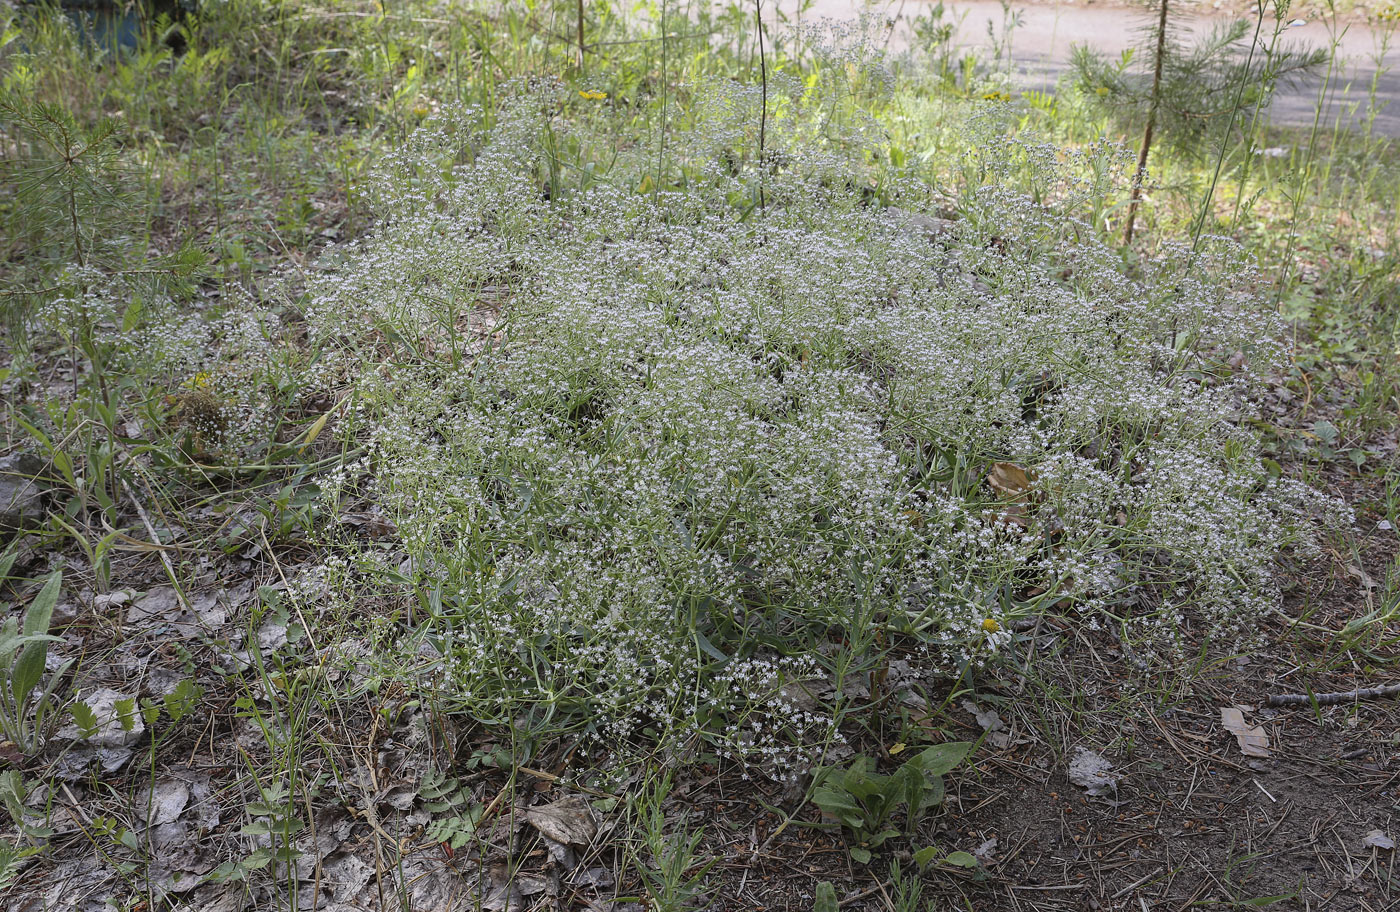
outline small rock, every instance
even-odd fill
[[[44,463],[32,454],[20,453],[0,458],[0,535],[18,532],[42,524],[45,517],[44,491],[35,478],[44,470]]]
[[[611,889],[615,883],[612,873],[606,866],[596,866],[581,870],[575,871],[568,880],[572,885],[580,887],[591,887],[601,890]]]
[[[75,741],[82,740],[92,747],[120,749],[126,748],[140,740],[144,732],[145,725],[134,697],[108,688],[101,688],[79,699],[94,713],[96,729],[89,737],[83,738],[76,724],[71,723],[61,728],[57,734],[60,739]]]
[[[136,593],[128,588],[94,596],[93,603],[95,609],[102,610],[121,607],[131,601]]]
[[[50,620],[50,631],[70,626],[76,621],[81,612],[80,606],[70,601],[62,601],[56,605]]]
[[[177,779],[167,779],[159,782],[149,791],[143,807],[149,809],[149,825],[156,826],[174,822],[184,810],[190,799],[190,788],[188,784]]]

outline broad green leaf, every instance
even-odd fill
[[[848,771],[843,781],[844,788],[853,795],[860,799],[864,799],[878,794],[883,790],[885,777],[880,777],[867,775],[861,766],[857,766]]]
[[[900,770],[899,783],[901,787],[899,798],[906,806],[908,814],[908,826],[912,829],[919,811],[922,807],[926,788],[925,773],[907,765]]]
[[[813,802],[824,812],[841,820],[843,824],[853,829],[859,829],[865,825],[865,813],[863,808],[852,802],[844,796],[837,793],[825,791],[820,791],[813,794]]]
[[[945,775],[965,759],[972,746],[970,742],[950,742],[927,748],[918,755],[921,767],[925,772],[935,775]]]
[[[306,828],[306,824],[297,817],[289,817],[281,820],[274,819],[268,823],[268,828],[271,832],[287,836],[293,835],[301,831]]]
[[[955,851],[950,853],[943,859],[943,863],[963,868],[974,868],[978,866],[978,860],[970,853],[963,851]]]
[[[10,672],[11,693],[23,713],[26,701],[43,676],[47,651],[47,643],[42,641],[27,643]]]
[[[923,807],[934,807],[942,804],[945,796],[945,787],[941,776],[931,776],[926,779],[927,788],[923,796]]]
[[[860,864],[866,864],[871,860],[872,854],[868,849],[861,847],[852,847],[849,851],[851,858],[856,862]]]
[[[901,835],[899,831],[891,829],[886,829],[874,835],[868,840],[868,844],[873,847],[877,847],[881,845],[889,839],[897,837]]]
[[[24,642],[19,634],[18,620],[12,617],[5,620],[0,626],[0,661],[8,662],[8,657],[14,654]]]
[[[26,793],[21,773],[17,770],[10,769],[0,774],[0,800],[13,812],[18,808],[22,808],[24,797]]]
[[[125,698],[114,703],[114,708],[122,729],[126,732],[134,731],[136,719],[136,700],[132,698]]]
[[[194,708],[203,693],[202,687],[193,683],[190,679],[186,678],[180,681],[174,689],[164,697],[165,709],[172,722],[178,722]]]
[[[936,846],[928,846],[914,853],[913,860],[921,867],[927,865],[937,855],[939,850]]]
[[[813,912],[839,912],[839,904],[834,886],[831,882],[823,881],[817,885],[814,899]]]

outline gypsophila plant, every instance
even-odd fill
[[[563,194],[549,176],[550,136],[584,129],[547,85],[522,91],[499,112],[450,111],[387,162],[374,186],[382,218],[372,234],[329,255],[311,284],[311,333],[359,364],[358,396],[371,450],[363,478],[393,518],[408,559],[390,573],[366,560],[364,578],[418,592],[412,623],[437,660],[411,663],[465,713],[533,735],[573,732],[597,752],[644,744],[680,751],[707,744],[779,777],[811,760],[834,720],[791,702],[789,684],[819,668],[829,675],[895,640],[922,656],[931,673],[957,674],[1007,643],[1006,619],[1056,604],[1143,641],[1145,655],[1167,657],[1191,634],[1244,638],[1279,599],[1273,566],[1283,548],[1315,546],[1314,493],[1267,470],[1249,424],[1260,370],[1279,357],[1272,323],[1249,295],[1249,268],[1228,242],[1207,240],[1196,250],[1170,248],[1132,275],[1085,221],[1123,190],[1121,153],[1096,146],[1071,159],[1031,140],[978,142],[965,163],[958,221],[930,233],[925,214],[939,190],[911,177],[887,185],[896,208],[873,204],[863,179],[871,151],[825,129],[821,98],[769,99],[768,155],[761,163],[724,154],[741,137],[723,117],[698,117],[670,143],[680,174],[655,187],[654,156],[616,157],[606,178]]]

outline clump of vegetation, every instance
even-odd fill
[[[614,164],[606,182],[543,194],[552,135],[589,133],[543,95],[525,93],[487,130],[476,113],[439,120],[382,179],[382,222],[355,246],[332,255],[311,287],[312,326],[327,339],[359,339],[344,355],[368,426],[370,485],[395,520],[420,586],[432,586],[435,610],[418,631],[440,651],[441,696],[464,714],[582,735],[595,750],[711,740],[730,754],[788,772],[830,740],[830,723],[796,711],[781,697],[791,666],[840,675],[874,666],[884,645],[897,641],[950,678],[1007,642],[1006,623],[1060,603],[1167,657],[1188,630],[1239,639],[1279,603],[1273,560],[1283,548],[1317,546],[1308,489],[1267,469],[1249,425],[1260,372],[1278,360],[1277,330],[1249,293],[1241,253],[1225,242],[1165,250],[1134,276],[1074,219],[1086,199],[1122,190],[1078,176],[1026,141],[984,144],[986,184],[967,188],[961,218],[933,241],[913,224],[933,189],[907,180],[889,198],[908,209],[875,205],[857,188],[862,158],[839,170],[834,150],[814,142],[798,97],[768,124],[769,154],[784,167],[735,169],[687,152],[687,135],[672,140],[679,173],[660,194],[631,190],[655,179],[650,156]],[[1084,175],[1110,173],[1093,156],[1075,163]],[[997,179],[1014,161],[1026,192]]]
[[[1295,57],[1239,62],[1233,31],[1197,60],[1164,42],[1165,87],[1130,66],[1080,60],[1083,79],[1055,94],[1015,90],[1009,7],[990,63],[959,46],[941,5],[919,24],[913,53],[888,53],[890,24],[868,15],[850,29],[774,28],[768,4],[682,14],[665,3],[634,21],[610,5],[226,2],[103,40],[99,20],[40,5],[0,11],[0,463],[6,513],[0,571],[9,663],[0,715],[0,790],[13,826],[0,836],[0,882],[34,895],[79,881],[134,908],[325,902],[422,908],[473,894],[484,908],[522,908],[520,889],[568,888],[674,910],[703,907],[741,829],[757,860],[799,832],[820,831],[865,865],[890,908],[917,908],[927,878],[993,869],[996,839],[963,847],[932,818],[968,811],[961,785],[988,777],[987,750],[1020,749],[1030,728],[1085,717],[1136,750],[1122,713],[1089,710],[1088,691],[1168,704],[1162,671],[1263,640],[1301,563],[1336,551],[1352,512],[1320,490],[1383,471],[1400,372],[1372,354],[1395,348],[1394,217],[1349,234],[1383,246],[1330,266],[1332,192],[1377,220],[1394,196],[1385,143],[1334,136],[1330,155],[1258,156],[1268,95],[1248,96],[1244,81],[1282,79]],[[1317,666],[1386,662],[1400,573],[1391,574]],[[1082,646],[1117,663],[1111,681],[1059,682],[1045,666]],[[1117,140],[1138,132],[1154,95],[1170,142],[1153,146],[1151,176]],[[734,785],[764,811],[739,827],[704,790]],[[1190,92],[1234,89],[1197,133]],[[1144,233],[1124,244],[1121,218],[1135,197]],[[1400,520],[1400,494],[1386,483],[1387,523]],[[817,907],[851,906],[822,883]]]

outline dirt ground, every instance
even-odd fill
[[[1004,723],[1001,748],[985,740],[975,755],[975,769],[950,788],[948,805],[935,824],[920,831],[923,841],[976,853],[983,865],[973,873],[938,867],[930,872],[925,897],[937,908],[992,910],[1177,910],[1232,907],[1375,912],[1400,908],[1393,842],[1400,830],[1400,704],[1390,699],[1269,708],[1269,695],[1334,691],[1392,683],[1394,674],[1328,657],[1329,635],[1365,610],[1370,583],[1399,549],[1393,532],[1367,538],[1365,575],[1314,567],[1291,595],[1284,613],[1307,618],[1308,632],[1280,616],[1269,625],[1270,646],[1244,654],[1208,656],[1189,685],[1160,676],[1145,680],[1110,638],[1063,629],[1041,635],[1040,686],[1018,693],[1014,682],[987,683],[974,697],[982,709],[994,707]],[[758,853],[752,845],[777,818],[761,813],[713,850],[731,860],[716,909],[809,910],[811,877],[858,885],[842,908],[890,909],[893,885],[847,865],[844,849],[827,838],[793,835]],[[1068,765],[1082,748],[1110,760],[1117,785],[1094,797],[1067,777]],[[1236,707],[1267,737],[1267,757],[1245,757],[1235,736],[1222,726],[1221,708]],[[972,713],[952,711],[949,718],[964,724],[954,735],[975,740],[981,732]],[[1392,656],[1353,650],[1355,661],[1382,667]]]

